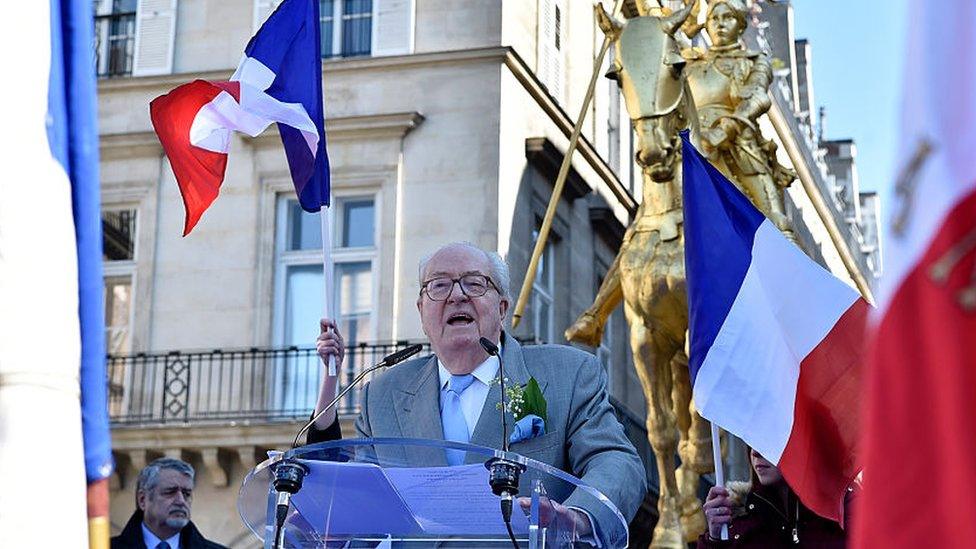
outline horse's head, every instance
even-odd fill
[[[654,181],[668,181],[673,178],[680,145],[678,131],[690,124],[685,112],[687,98],[682,72],[685,62],[680,53],[674,35],[687,18],[693,7],[693,2],[669,16],[642,15],[622,21],[615,20],[605,12],[599,3],[596,7],[597,18],[602,31],[616,42],[613,65],[607,76],[617,80],[638,139],[636,161]]]

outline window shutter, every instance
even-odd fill
[[[556,0],[553,12],[553,41],[551,47],[553,57],[552,66],[552,86],[551,91],[557,102],[562,103],[566,101],[564,92],[566,75],[565,70],[565,50],[567,46],[568,8],[566,0]],[[558,43],[560,47],[556,48]]]
[[[557,48],[557,42],[565,48],[566,28],[566,7],[565,2],[554,0],[540,0],[538,10],[538,24],[539,32],[537,49],[538,63],[537,74],[540,80],[548,89],[550,94],[559,102],[563,102],[563,82],[564,78],[563,59],[563,52]]]
[[[280,4],[283,0],[254,0],[254,5],[252,27],[252,35],[256,33],[260,27],[267,19],[270,15]]]
[[[537,66],[536,70],[538,78],[547,88],[551,87],[550,82],[550,67],[552,56],[549,50],[549,45],[552,41],[552,26],[553,0],[539,0],[538,5],[538,22],[537,26],[538,30],[537,41]]]
[[[373,15],[374,20],[373,27],[372,54],[376,56],[409,54],[413,52],[414,46],[415,0],[374,0]]]
[[[167,74],[172,72],[176,18],[178,0],[138,0],[136,19],[134,51],[133,76],[141,76]]]

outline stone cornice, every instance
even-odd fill
[[[100,159],[109,160],[146,156],[157,156],[163,153],[162,147],[154,132],[150,131],[143,131],[130,133],[104,134],[99,136]]]
[[[153,448],[195,451],[206,448],[252,446],[265,449],[289,447],[295,435],[305,423],[298,421],[266,422],[266,421],[221,422],[208,423],[197,421],[187,424],[113,427],[112,432],[113,451],[124,452]],[[353,433],[353,419],[342,417],[341,426],[346,433]]]
[[[552,141],[544,137],[526,138],[525,145],[526,159],[544,175],[551,184],[555,184],[560,167],[566,155]],[[570,165],[562,197],[571,203],[576,199],[589,194],[590,188],[580,174]]]
[[[399,139],[420,125],[424,120],[424,116],[418,112],[403,112],[372,115],[362,115],[330,118],[326,120],[326,135],[329,142],[352,140],[363,140],[388,138]],[[268,146],[280,146],[279,133],[275,125],[258,136],[254,137],[244,136],[244,141],[257,147]]]
[[[207,469],[214,486],[228,486],[231,481],[232,463],[237,461],[246,472],[265,459],[267,449],[290,449],[294,437],[305,422],[299,421],[266,422],[260,421],[241,421],[235,422],[194,423],[169,425],[113,427],[112,432],[112,450],[117,463],[111,486],[113,490],[124,489],[152,459],[163,456],[179,458],[193,462],[195,466]],[[341,417],[340,424],[345,433],[355,433],[354,417]]]
[[[404,112],[383,114],[340,117],[332,118],[326,121],[327,138],[331,142],[365,139],[401,138],[421,124],[425,118],[419,112]],[[161,155],[163,151],[162,147],[154,132],[148,131],[130,133],[102,134],[99,139],[101,160],[115,160],[129,158]],[[270,146],[280,146],[280,137],[275,125],[256,137],[244,136],[245,142],[257,147]]]
[[[412,54],[408,55],[346,58],[331,60],[323,60],[323,73],[326,79],[333,75],[337,75],[347,72],[356,72],[397,69],[428,66],[443,64],[466,64],[474,62],[501,62],[511,49],[506,47],[488,47],[471,49]],[[168,90],[180,85],[197,79],[210,80],[228,80],[233,73],[235,69],[189,72],[153,76],[104,79],[98,81],[99,95],[118,91],[154,89]]]

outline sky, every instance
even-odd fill
[[[903,66],[905,33],[907,18],[907,0],[792,0],[794,11],[794,27],[796,38],[807,38],[811,44],[814,99],[817,107],[826,106],[826,139],[853,138],[857,149],[857,164],[861,191],[875,190],[894,178]]]

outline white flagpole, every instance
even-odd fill
[[[719,428],[713,423],[711,423],[711,433],[713,452],[713,459],[715,468],[716,486],[725,487],[724,466],[722,460],[720,441],[720,435]],[[720,540],[729,540],[728,525],[723,525],[721,531]]]
[[[323,256],[323,280],[324,284],[323,299],[323,317],[337,321],[333,314],[332,302],[333,292],[333,283],[334,265],[331,252],[332,244],[332,212],[331,207],[323,206],[320,210]],[[337,375],[336,360],[334,355],[330,355],[328,363],[328,375],[333,377]]]

